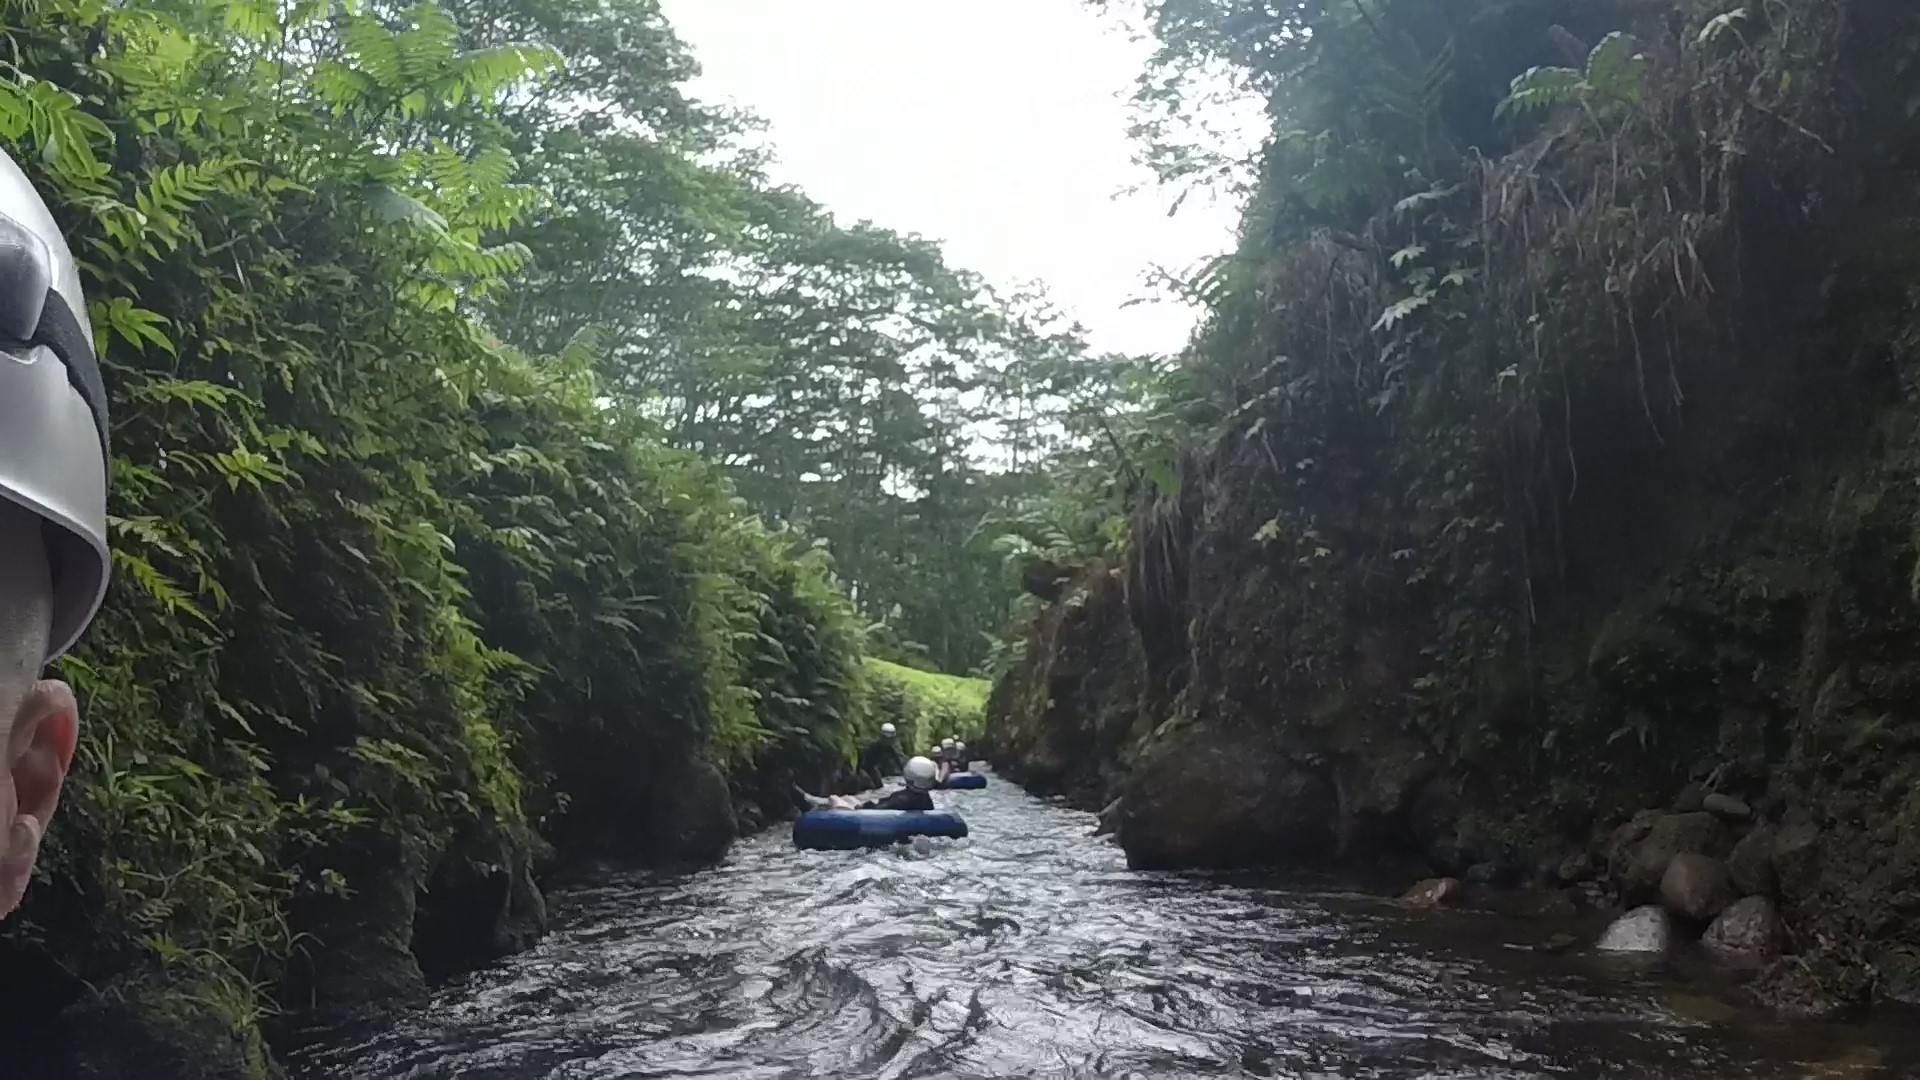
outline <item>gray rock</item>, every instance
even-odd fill
[[[1603,952],[1657,954],[1668,952],[1672,943],[1672,925],[1667,912],[1658,905],[1645,905],[1629,911],[1610,924],[1598,942],[1597,948]]]
[[[1652,820],[1643,838],[1634,843],[1613,847],[1609,854],[1609,865],[1625,898],[1633,904],[1650,900],[1657,895],[1669,864],[1676,855],[1685,853],[1719,855],[1731,847],[1730,837],[1724,824],[1711,813],[1662,814]]]
[[[1444,877],[1427,879],[1417,883],[1402,896],[1402,903],[1414,908],[1426,908],[1457,905],[1464,895],[1465,888],[1462,882],[1456,878]]]
[[[1728,858],[1727,867],[1736,892],[1743,896],[1772,896],[1776,888],[1776,879],[1772,863],[1774,840],[1774,831],[1768,826],[1759,826],[1750,831],[1737,842]]]
[[[1784,938],[1784,927],[1772,901],[1762,896],[1749,896],[1727,907],[1711,925],[1702,939],[1703,947],[1718,957],[1730,961],[1756,963],[1770,959],[1780,952]]]
[[[1593,859],[1584,851],[1575,851],[1562,858],[1555,867],[1552,876],[1557,881],[1564,884],[1575,884],[1589,879],[1594,873]]]
[[[1672,810],[1677,813],[1692,813],[1701,811],[1704,807],[1705,793],[1704,787],[1698,783],[1688,783],[1676,797],[1672,805]]]
[[[1138,869],[1271,865],[1324,860],[1334,854],[1341,833],[1340,802],[1331,784],[1304,770],[1258,739],[1196,723],[1175,740],[1162,740],[1143,755],[1130,778],[1118,814],[1117,835],[1131,867]]]
[[[1735,797],[1717,792],[1706,794],[1701,807],[1706,811],[1729,820],[1744,821],[1752,815],[1751,807],[1745,802]]]
[[[697,760],[679,768],[664,770],[652,794],[649,853],[657,862],[673,865],[701,865],[717,861],[725,854],[738,832],[738,824],[727,779],[714,765]]]
[[[1098,836],[1106,835],[1116,831],[1121,802],[1120,798],[1114,798],[1097,816],[1098,825],[1093,835]]]
[[[1659,889],[1661,900],[1669,912],[1697,922],[1705,922],[1718,914],[1734,901],[1732,882],[1725,867],[1718,859],[1695,852],[1681,852],[1671,859],[1661,880]]]

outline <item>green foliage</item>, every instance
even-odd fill
[[[866,729],[875,732],[882,721],[895,723],[903,750],[923,754],[944,738],[953,737],[977,744],[984,729],[986,705],[990,684],[986,679],[959,677],[921,670],[878,659],[868,659],[866,669]]]
[[[62,662],[87,713],[79,764],[26,918],[80,974],[175,1026],[230,1029],[253,1070],[266,1069],[255,1024],[280,996],[322,1005],[387,977],[342,969],[364,944],[408,941],[410,904],[442,865],[518,858],[537,845],[644,857],[656,778],[705,759],[748,795],[784,794],[776,776],[841,773],[877,723],[868,688],[884,681],[903,710],[975,730],[947,693],[873,676],[863,661],[872,620],[929,643],[942,663],[979,656],[1014,595],[975,526],[1038,482],[1029,465],[1079,346],[1030,305],[998,299],[922,241],[835,222],[799,195],[771,184],[733,140],[746,123],[681,95],[692,65],[651,4],[367,3],[48,0],[10,7],[0,85],[0,134],[45,194],[79,258],[113,400],[115,591],[83,648]],[[994,379],[994,405],[1022,403],[1014,474],[971,457],[961,431],[990,417],[962,400]]]
[[[1514,77],[1509,93],[1497,109],[1500,114],[1517,116],[1577,103],[1597,117],[1642,103],[1650,59],[1638,50],[1632,36],[1618,31],[1609,34],[1592,50],[1584,71],[1563,67],[1534,67]],[[1700,41],[1709,40],[1720,32],[1715,28],[1722,16],[1702,30]]]
[[[1501,767],[1525,768],[1607,753],[1603,738],[1559,740],[1524,716],[1538,620],[1576,541],[1568,535],[1597,472],[1619,488],[1621,459],[1653,452],[1679,428],[1690,379],[1709,358],[1741,354],[1746,288],[1784,272],[1750,244],[1783,245],[1814,211],[1849,89],[1830,75],[1848,43],[1903,19],[1900,4],[1836,5],[1797,0],[1749,8],[1498,0],[1391,0],[1272,5],[1246,0],[1143,0],[1160,47],[1137,95],[1143,113],[1175,115],[1223,64],[1267,100],[1272,127],[1238,246],[1190,284],[1209,312],[1199,338],[1140,411],[1159,446],[1182,449],[1179,469],[1115,453],[1114,487],[1079,484],[1079,512],[1112,514],[1114,488],[1131,527],[1123,545],[1129,622],[1150,664],[1148,696],[1184,688],[1186,707],[1230,693],[1216,668],[1258,664],[1261,706],[1275,699],[1352,715],[1404,716],[1444,754],[1505,754]],[[1402,643],[1414,656],[1372,663],[1382,640]],[[1091,646],[1081,635],[1045,646],[1056,653]],[[1054,655],[1018,658],[1040,672]]]

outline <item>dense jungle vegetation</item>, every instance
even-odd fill
[[[69,1003],[97,1012],[82,1031],[143,1031],[147,1068],[252,1076],[270,1071],[264,1017],[354,1007],[418,991],[424,977],[525,944],[544,920],[533,869],[601,856],[659,862],[712,858],[744,822],[789,811],[792,782],[832,786],[886,719],[914,744],[979,730],[981,687],[931,675],[989,666],[1019,589],[1008,559],[1045,541],[1026,514],[1045,456],[1077,439],[1135,362],[1091,356],[1038,294],[996,291],[921,239],[842,221],[766,175],[752,119],[687,97],[695,62],[650,1],[455,0],[410,5],[302,0],[19,0],[5,4],[0,132],[70,232],[112,388],[115,591],[84,647],[61,663],[85,709],[82,754],[29,907],[0,936],[10,967],[8,1023],[36,1031]]]

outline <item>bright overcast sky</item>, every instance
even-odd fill
[[[1038,279],[1065,313],[1085,325],[1096,349],[1167,353],[1181,348],[1195,322],[1195,311],[1169,301],[1125,307],[1150,292],[1144,278],[1155,264],[1184,271],[1232,246],[1238,207],[1194,197],[1169,219],[1173,197],[1133,160],[1126,98],[1151,46],[1134,41],[1079,0],[663,0],[663,9],[704,67],[695,96],[736,103],[769,121],[776,179],[796,184],[844,220],[861,220],[943,241],[949,260],[1005,285]]]

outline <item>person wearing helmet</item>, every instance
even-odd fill
[[[902,769],[905,786],[878,799],[859,804],[859,809],[930,811],[935,809],[930,793],[937,780],[937,766],[930,759],[915,756],[905,763]]]
[[[937,769],[937,782],[944,784],[948,776],[954,769],[955,745],[957,740],[951,737],[941,739],[938,747],[933,756]]]
[[[961,772],[970,771],[971,763],[971,756],[964,742],[956,739],[953,762],[955,771]]]
[[[879,736],[867,744],[860,753],[858,768],[863,783],[869,787],[877,787],[888,777],[900,774],[902,764],[902,756],[895,742],[896,729],[892,723],[884,723],[881,727]]]
[[[799,789],[801,797],[813,808],[845,810],[885,810],[930,811],[935,808],[929,793],[937,781],[937,767],[930,758],[917,756],[908,760],[903,767],[904,787],[878,799],[861,802],[846,796],[815,796]]]
[[[79,718],[74,692],[63,682],[39,677],[47,665],[67,651],[89,626],[105,595],[110,565],[106,534],[107,404],[76,263],[45,204],[12,158],[0,152],[0,745],[6,753],[0,771],[0,918],[17,910],[31,880],[44,833],[54,813],[77,746]]]

